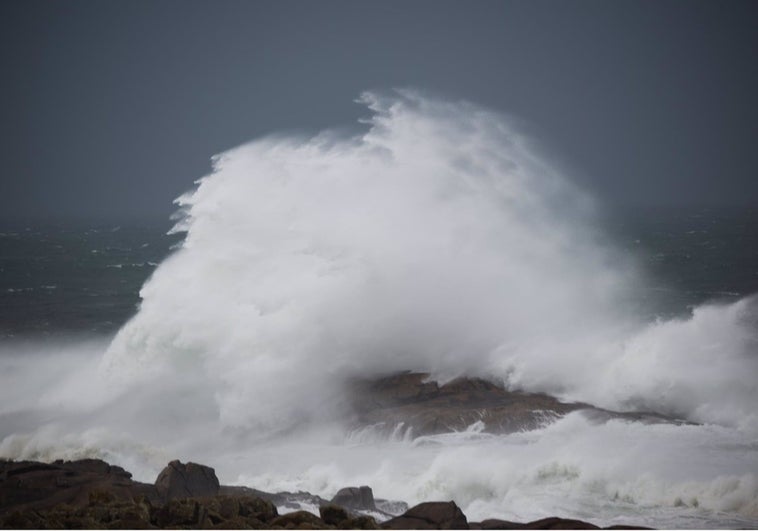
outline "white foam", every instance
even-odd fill
[[[264,490],[306,490],[328,497],[345,485],[370,484],[379,497],[415,502],[430,499],[455,499],[472,519],[499,516],[518,520],[557,514],[613,523],[616,515],[630,515],[637,524],[755,522],[756,492],[757,300],[697,307],[690,317],[649,323],[630,309],[634,293],[649,286],[630,258],[619,255],[594,228],[592,202],[564,178],[503,116],[467,103],[449,103],[406,92],[390,97],[367,94],[361,99],[374,113],[364,134],[348,139],[325,133],[309,138],[266,137],[214,158],[214,172],[177,201],[183,213],[176,229],[186,231],[186,242],[158,267],[141,291],[140,311],[115,337],[104,355],[41,355],[0,374],[0,457],[49,459],[98,454],[128,467],[140,479],[151,481],[169,458],[190,459],[216,467],[225,482],[239,481]],[[495,438],[475,426],[466,432],[418,438],[403,428],[387,441],[370,428],[345,436],[338,421],[344,379],[406,369],[431,371],[440,381],[462,374],[499,378],[510,386],[542,391],[611,408],[658,411],[712,424],[701,426],[648,426],[618,422],[596,425],[576,414],[535,432]]]

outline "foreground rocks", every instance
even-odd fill
[[[167,467],[160,473],[156,481],[155,486],[160,496],[166,500],[191,497],[213,496],[219,493],[220,486],[214,470],[209,467],[192,463],[183,464],[176,460],[169,463]]]
[[[383,514],[369,487],[348,487],[339,491],[331,502],[303,492],[319,504],[319,516],[300,510],[280,515],[274,501],[291,500],[292,493],[267,493],[244,487],[221,487],[213,469],[202,465],[173,461],[162,471],[153,485],[132,481],[130,472],[99,460],[57,461],[52,463],[0,461],[0,528],[25,529],[377,529],[598,529],[590,523],[558,518],[550,518],[524,524],[497,520],[469,523],[460,508],[453,501],[423,503],[409,509],[401,515],[380,523],[362,511]]]
[[[681,423],[676,420],[652,413],[622,413],[609,411],[583,403],[566,403],[546,394],[510,391],[492,382],[478,378],[458,378],[442,385],[428,380],[429,374],[405,372],[377,379],[353,381],[349,386],[352,408],[352,424],[354,428],[371,426],[387,435],[397,433],[398,429],[409,430],[414,437],[464,430],[479,421],[484,431],[492,433],[508,433],[539,428],[573,411],[582,410],[599,422],[615,418],[652,423],[666,422]]]

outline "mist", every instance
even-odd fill
[[[591,496],[667,507],[671,512],[651,522],[675,522],[684,496],[693,498],[692,510],[730,511],[748,519],[756,517],[756,480],[749,468],[757,464],[749,442],[758,432],[755,385],[758,303],[754,296],[731,303],[708,303],[677,319],[657,317],[631,301],[650,279],[634,258],[616,249],[598,228],[600,209],[509,117],[472,103],[439,99],[411,90],[360,95],[367,112],[361,134],[272,135],[215,156],[212,173],[198,181],[194,190],[178,198],[176,231],[185,235],[180,247],[161,263],[141,289],[139,312],[106,344],[52,351],[40,344],[40,354],[5,357],[0,398],[4,420],[0,456],[41,459],[99,457],[128,467],[139,478],[149,478],[173,457],[215,465],[223,480],[273,489],[299,488],[327,495],[344,483],[360,481],[373,485],[381,495],[419,501],[432,497],[455,498],[472,514],[490,517],[511,496],[526,500],[535,489],[550,485],[547,505],[524,505],[518,517],[544,516],[571,491],[574,515]],[[703,425],[646,425],[612,421],[600,424],[577,413],[536,431],[497,437],[474,425],[464,432],[417,438],[356,431],[343,423],[347,381],[408,370],[427,372],[440,383],[459,376],[483,377],[517,390],[538,391],[615,410],[658,412]],[[734,447],[716,471],[708,463],[714,447]],[[492,450],[498,475],[478,465],[474,456]],[[642,468],[623,466],[618,454],[636,463],[643,454],[649,462]],[[39,390],[24,393],[14,381]]]

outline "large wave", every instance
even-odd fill
[[[141,308],[105,349],[69,347],[49,354],[2,353],[0,457],[44,459],[99,456],[125,466],[147,481],[171,458],[190,459],[216,466],[220,479],[272,490],[303,488],[328,497],[345,484],[371,484],[379,496],[414,501],[455,498],[471,517],[529,518],[559,513],[612,524],[619,513],[635,522],[667,526],[753,523],[758,516],[757,446],[758,302],[754,296],[731,304],[710,303],[676,319],[652,319],[638,308],[638,292],[648,284],[643,271],[601,234],[593,201],[551,165],[537,147],[504,116],[469,103],[442,101],[407,91],[385,95],[366,93],[359,99],[371,110],[362,133],[352,137],[324,132],[311,137],[277,136],[260,139],[215,157],[213,172],[177,201],[181,214],[175,230],[187,233],[181,247],[158,267],[141,291]],[[428,371],[439,381],[465,374],[495,379],[513,388],[541,391],[614,409],[658,411],[706,425],[647,425],[614,421],[599,426],[577,412],[539,431],[501,436],[470,432],[399,441],[362,439],[339,430],[344,380],[401,370]],[[717,511],[741,514],[749,520],[728,520]]]
[[[213,173],[177,201],[183,212],[176,229],[187,233],[183,248],[161,265],[143,289],[141,311],[119,333],[105,356],[104,368],[125,384],[158,373],[198,375],[212,388],[224,424],[276,430],[323,413],[338,398],[337,386],[344,377],[409,369],[430,371],[442,379],[468,373],[499,379],[511,385],[623,409],[644,408],[711,422],[754,423],[758,393],[752,377],[757,373],[755,304],[749,299],[730,306],[699,307],[690,318],[646,324],[630,309],[635,290],[644,283],[632,262],[614,251],[593,226],[593,202],[561,175],[504,116],[474,105],[429,99],[410,91],[387,97],[367,92],[361,99],[372,111],[366,133],[347,139],[324,133],[309,138],[267,137],[215,157]]]

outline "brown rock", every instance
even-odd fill
[[[400,516],[392,519],[382,524],[382,528],[389,529],[468,529],[468,523],[466,517],[457,505],[452,501],[448,502],[429,502],[420,504],[413,507]]]
[[[411,429],[413,436],[427,435],[463,430],[477,422],[482,422],[486,431],[492,433],[507,433],[538,428],[576,410],[583,410],[599,423],[618,418],[648,423],[675,422],[680,421],[652,413],[622,413],[605,410],[582,403],[564,403],[547,394],[510,391],[495,383],[479,378],[458,378],[442,385],[427,380],[429,374],[405,372],[372,380],[355,380],[347,387],[351,402],[352,424],[358,427],[373,425],[388,435],[401,426],[405,429]]]
[[[338,525],[338,529],[355,529],[372,530],[381,529],[381,528],[373,517],[363,515],[365,516],[359,516],[347,519]]]
[[[239,512],[240,516],[248,518],[252,517],[262,521],[267,522],[277,517],[278,513],[275,505],[271,502],[257,497],[246,496],[239,498]]]
[[[599,527],[589,523],[577,520],[553,517],[549,517],[524,524],[521,529],[599,529]]]
[[[279,527],[291,529],[326,529],[326,523],[318,517],[307,511],[297,511],[279,516],[269,522],[271,527]]]
[[[90,505],[90,497],[101,495],[106,492],[110,501],[120,500],[127,501],[142,497],[157,501],[158,496],[154,486],[132,482],[131,475],[120,467],[109,465],[103,461],[89,459],[70,462],[59,461],[49,464],[24,461],[16,462],[0,460],[0,514],[15,510],[40,510],[51,509],[60,504],[67,504],[78,509]]]
[[[205,496],[213,496],[219,493],[219,482],[213,469],[209,467],[190,462],[185,465],[176,460],[170,462],[159,475],[155,482],[155,486],[159,494],[163,499],[168,500],[183,498]]]
[[[168,502],[157,511],[154,521],[157,526],[163,528],[174,528],[192,526],[196,526],[203,523],[207,514],[207,509],[202,507],[197,500],[189,499],[176,499]]]
[[[332,504],[324,505],[319,507],[319,513],[322,520],[328,525],[332,525],[337,526],[349,518],[349,516],[346,510],[338,505]]]
[[[359,487],[348,487],[340,489],[330,502],[343,507],[359,510],[376,510],[375,502],[372,489],[366,485]]]
[[[473,528],[485,530],[496,530],[519,529],[523,528],[524,524],[515,522],[496,519],[487,519],[477,523],[470,523],[470,528]]]

